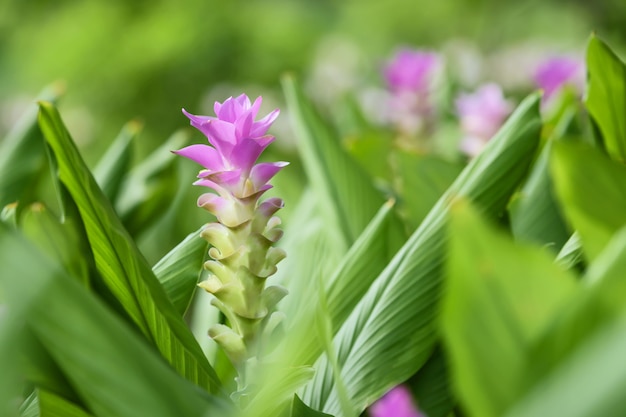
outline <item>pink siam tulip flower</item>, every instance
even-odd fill
[[[216,102],[214,108],[216,116],[199,116],[183,111],[193,125],[207,137],[209,144],[192,145],[174,152],[203,166],[194,184],[211,188],[218,193],[203,193],[197,204],[217,217],[217,222],[206,224],[200,235],[211,245],[208,254],[211,259],[204,263],[204,268],[208,271],[207,278],[198,285],[214,297],[211,302],[226,316],[229,326],[217,323],[209,328],[209,335],[223,350],[238,372],[237,382],[238,390],[232,398],[244,398],[250,388],[249,376],[254,374],[253,369],[265,355],[270,346],[269,340],[282,316],[275,311],[276,304],[287,294],[287,290],[279,285],[266,286],[267,279],[277,271],[277,265],[286,255],[284,250],[275,246],[281,237],[280,220],[275,214],[284,206],[281,198],[272,198],[259,202],[261,195],[271,187],[270,180],[288,163],[282,162],[257,163],[259,156],[275,138],[266,133],[280,111],[276,110],[256,121],[261,102],[260,96],[252,103],[245,94],[235,98],[229,98],[223,103]]]
[[[383,75],[386,81],[390,94],[388,105],[388,119],[401,133],[412,135],[423,133],[429,130],[433,118],[434,108],[431,96],[435,76],[442,63],[438,54],[428,51],[400,49],[383,69]]]
[[[440,64],[440,58],[436,53],[418,50],[400,49],[382,71],[387,82],[389,89],[394,92],[405,91],[416,92],[428,92],[433,73]]]
[[[461,94],[456,100],[455,104],[460,120],[461,128],[465,136],[462,140],[460,146],[462,151],[470,156],[475,156],[481,151],[484,146],[499,129],[513,108],[512,103],[504,98],[501,88],[495,84],[487,84],[480,87],[477,91],[472,94]]]
[[[412,396],[408,388],[400,384],[391,390],[369,408],[370,417],[422,417],[422,415],[414,404]]]
[[[583,61],[570,57],[553,57],[543,62],[537,69],[534,75],[535,84],[544,91],[543,101],[546,102],[556,94],[564,85],[569,85],[575,88],[578,93],[582,93],[584,87],[585,77],[585,67]]]
[[[199,180],[193,183],[214,189],[220,196],[210,193],[202,195],[198,200],[198,204],[215,214],[221,222],[229,226],[234,222],[248,220],[251,214],[250,208],[254,208],[254,204],[260,196],[272,186],[267,182],[285,166],[286,162],[256,163],[261,153],[276,138],[266,134],[268,129],[279,113],[278,108],[260,120],[255,120],[262,101],[261,96],[252,103],[248,97],[243,94],[236,98],[229,98],[223,103],[216,102],[214,108],[216,116],[199,116],[188,113],[183,108],[183,112],[190,120],[192,125],[206,135],[210,145],[195,144],[174,152],[179,155],[190,159],[205,167],[198,175]],[[234,214],[237,219],[232,218]]]

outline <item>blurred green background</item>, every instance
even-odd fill
[[[212,114],[212,102],[245,92],[252,97],[264,95],[264,112],[280,106],[283,113],[270,131],[278,137],[267,158],[292,161],[287,173],[276,178],[276,186],[288,202],[284,217],[294,210],[304,180],[295,150],[280,85],[282,74],[294,73],[318,103],[331,104],[345,92],[383,86],[379,68],[399,46],[434,49],[445,55],[448,71],[457,87],[469,89],[484,81],[498,81],[509,94],[526,94],[532,87],[532,69],[541,57],[551,54],[573,54],[582,57],[589,34],[595,31],[621,53],[626,42],[626,3],[622,0],[584,1],[445,0],[437,2],[406,0],[234,0],[226,1],[192,0],[129,1],[115,0],[0,0],[0,135],[1,139],[43,88],[53,82],[62,82],[66,91],[60,103],[61,113],[90,166],[95,165],[125,123],[133,119],[142,122],[143,130],[133,143],[135,164],[162,145],[176,131],[183,128],[192,133],[181,107],[197,114]],[[192,203],[203,190],[184,186],[192,182],[197,166],[185,162],[182,175],[174,174],[174,168],[163,168],[154,189],[145,195],[150,204],[128,220],[128,225],[137,224],[140,246],[153,262],[205,220],[207,216]],[[127,194],[134,196],[144,184],[133,184]],[[151,226],[160,216],[176,219]],[[194,131],[189,141],[202,142],[202,136]]]
[[[97,157],[126,121],[136,117],[146,125],[137,145],[142,153],[162,143],[174,130],[188,124],[180,112],[182,106],[195,113],[209,112],[212,102],[244,91],[250,95],[265,94],[269,108],[282,103],[279,82],[281,74],[294,71],[314,91],[324,90],[324,84],[357,82],[356,78],[378,82],[377,73],[380,64],[399,45],[458,51],[465,48],[484,57],[500,54],[510,58],[520,46],[527,52],[529,45],[558,52],[583,52],[586,38],[593,29],[614,44],[622,44],[626,37],[626,2],[619,0],[590,1],[534,0],[524,2],[495,0],[447,0],[436,2],[405,0],[374,1],[370,0],[222,0],[149,1],[95,0],[3,0],[0,4],[0,133],[4,133],[27,103],[46,85],[60,79],[67,87],[61,109],[76,139],[92,158]],[[502,73],[510,67],[494,65]]]

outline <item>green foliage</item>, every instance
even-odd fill
[[[549,318],[571,295],[575,288],[575,280],[554,264],[547,254],[537,249],[516,245],[491,231],[466,204],[460,203],[453,208],[449,230],[450,248],[447,266],[449,276],[442,316],[444,334],[455,375],[458,393],[471,415],[500,416],[515,399],[517,394],[524,389],[525,380],[523,376],[529,365],[528,348],[546,326]]]
[[[469,164],[403,247],[376,279],[338,331],[335,337],[343,381],[357,410],[363,410],[373,398],[379,397],[388,389],[411,376],[423,365],[432,351],[437,338],[436,325],[437,304],[440,296],[441,268],[445,253],[445,228],[447,211],[451,200],[463,196],[470,198],[493,217],[501,214],[510,196],[524,176],[538,146],[540,126],[538,110],[539,97],[534,95],[526,99],[481,155]],[[316,366],[319,370],[302,397],[315,408],[332,413],[341,412],[330,362],[323,357]],[[385,374],[376,373],[375,369],[385,369]]]
[[[601,133],[604,146],[609,155],[614,159],[623,163],[626,163],[626,121],[624,117],[626,110],[626,65],[611,51],[609,47],[594,35],[589,41],[587,49],[587,63],[589,78],[588,91],[586,101],[586,106]]]
[[[626,213],[623,209],[626,205],[626,166],[612,161],[597,150],[583,144],[565,144],[556,144],[552,161],[552,169],[557,191],[560,197],[563,210],[580,235],[586,255],[592,260],[603,250],[615,231],[626,224]]]
[[[277,306],[286,315],[250,378],[250,394],[236,406],[227,398],[235,383],[218,380],[232,371],[213,355],[208,360],[185,321],[199,312],[190,308],[208,246],[186,208],[188,177],[169,150],[184,146],[186,134],[177,133],[143,160],[133,161],[136,123],[126,126],[93,171],[87,166],[53,104],[40,101],[38,122],[31,113],[2,145],[0,193],[4,207],[0,229],[0,414],[10,416],[279,416],[290,417],[357,416],[393,386],[408,381],[422,411],[432,417],[452,415],[458,407],[469,417],[568,415],[579,416],[623,415],[626,370],[621,361],[626,344],[626,188],[624,104],[625,69],[609,48],[593,36],[588,47],[589,93],[585,105],[601,141],[594,144],[587,129],[575,125],[581,107],[571,96],[542,134],[540,94],[529,95],[480,154],[464,165],[435,154],[424,155],[396,148],[374,129],[346,143],[292,77],[283,82],[309,184],[285,227],[283,246],[290,256],[273,279],[290,288],[290,295]],[[378,157],[383,168],[366,166]],[[143,249],[159,261],[149,263]],[[215,324],[224,319],[215,314],[211,319]],[[194,225],[187,231],[182,220]]]
[[[177,375],[155,351],[147,348],[146,341],[117,317],[83,287],[63,274],[60,268],[38,252],[35,248],[2,226],[0,233],[0,261],[12,275],[2,275],[0,282],[9,310],[22,314],[22,322],[33,332],[69,379],[84,405],[96,415],[132,416],[137,414],[136,404],[142,404],[142,410],[150,415],[159,416],[175,416],[196,413],[200,410],[218,409],[224,405],[221,400],[197,389],[193,384]],[[14,280],[13,276],[26,277],[28,280]]]
[[[59,178],[68,189],[78,206],[93,253],[97,269],[105,283],[132,319],[135,324],[181,374],[212,392],[217,392],[220,383],[197,343],[161,287],[149,266],[122,225],[111,205],[97,185],[84,163],[64,126],[56,109],[49,103],[40,103],[40,124],[45,137],[52,149],[59,165]]]

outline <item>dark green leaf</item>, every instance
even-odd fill
[[[576,417],[621,415],[626,405],[623,393],[626,388],[626,368],[622,364],[623,353],[626,348],[626,282],[623,277],[626,266],[626,228],[622,228],[614,237],[604,250],[590,265],[577,298],[553,319],[553,324],[544,333],[543,338],[534,344],[526,378],[529,388],[506,415],[513,416],[567,415]]]
[[[297,395],[294,395],[290,417],[332,417],[331,415],[320,412],[312,409],[302,402]]]
[[[317,195],[321,211],[328,226],[340,231],[347,249],[358,237],[384,202],[384,198],[376,189],[367,173],[361,167],[342,147],[338,138],[319,116],[312,105],[305,97],[301,89],[293,78],[286,77],[283,81],[283,86],[301,149],[301,155],[307,175]]]
[[[179,313],[183,316],[187,309],[194,293],[199,277],[202,271],[203,260],[208,249],[208,244],[200,235],[201,229],[188,235],[179,245],[174,248],[167,254],[156,264],[152,268],[157,278],[161,283],[166,293]]]
[[[611,158],[622,163],[626,162],[626,106],[626,66],[610,49],[605,43],[594,35],[590,38],[587,48],[587,67],[589,78],[586,106],[602,136],[604,145]]]
[[[462,170],[462,166],[448,161],[440,157],[432,155],[418,155],[400,149],[393,153],[395,169],[397,173],[397,191],[401,197],[401,205],[413,228],[417,227],[423,220],[438,200],[453,182]]]
[[[424,365],[409,381],[420,411],[430,417],[448,417],[457,403],[457,399],[452,391],[451,380],[449,373],[449,366],[442,347],[437,347],[432,355]]]
[[[99,416],[133,417],[140,415],[171,417],[206,415],[214,410],[219,415],[227,415],[226,402],[210,395],[176,373],[136,331],[123,322],[92,294],[74,280],[64,275],[58,267],[24,240],[0,226],[0,263],[6,272],[0,275],[0,288],[6,296],[9,308],[19,308],[23,313],[24,321],[46,348],[71,382],[89,410]]]
[[[555,253],[559,252],[571,234],[567,229],[557,204],[549,171],[548,164],[553,142],[548,142],[545,146],[533,168],[531,174],[510,209],[511,215],[511,225],[514,237],[522,241],[531,242],[546,246]]]
[[[584,251],[588,259],[593,259],[599,254],[615,232],[626,224],[626,166],[611,160],[597,150],[585,144],[573,143],[555,143],[553,155],[551,162],[551,170],[555,182],[555,186],[561,207],[568,219],[579,234],[583,245]]]
[[[167,141],[127,174],[123,181],[115,207],[128,231],[134,236],[145,230],[162,216],[171,203],[179,188],[176,165],[178,159],[171,151],[182,147],[187,141],[187,135],[182,130],[171,136]]]
[[[530,363],[528,348],[545,330],[555,314],[575,294],[576,280],[555,264],[547,252],[517,244],[491,230],[467,204],[457,204],[452,212],[449,230],[450,247],[447,265],[448,279],[442,310],[442,323],[446,350],[450,356],[455,385],[462,403],[472,416],[499,417],[525,389],[525,373]]]
[[[0,209],[7,204],[19,201],[24,205],[32,200],[33,186],[37,180],[37,174],[41,172],[45,162],[43,141],[37,122],[37,107],[33,104],[1,143],[0,150]],[[55,101],[61,93],[60,85],[53,85],[42,92],[39,96],[41,100]]]
[[[503,212],[511,195],[525,176],[537,150],[541,127],[539,112],[539,96],[535,94],[523,101],[519,107],[478,157],[469,164],[386,268],[373,283],[335,336],[342,376],[356,410],[362,410],[392,387],[407,379],[420,368],[431,354],[437,340],[436,319],[445,251],[447,211],[450,201],[458,197],[468,198],[490,217],[496,217]],[[322,357],[316,364],[317,372],[313,381],[307,385],[302,398],[312,407],[333,413],[340,410],[328,361]]]
[[[133,149],[132,144],[134,139],[141,130],[142,126],[138,121],[131,121],[124,126],[119,134],[99,161],[93,172],[94,177],[105,195],[110,201],[115,202],[120,191],[121,185],[123,180],[127,174],[132,161]]]
[[[44,390],[38,390],[40,417],[91,417],[92,415],[77,405],[59,396]]]
[[[50,103],[40,103],[40,124],[45,137],[51,147],[58,162],[60,179],[71,194],[80,212],[94,256],[97,268],[106,284],[144,335],[153,343],[172,366],[183,376],[212,392],[218,392],[220,383],[195,339],[165,293],[150,267],[117,217],[110,203],[99,188],[83,161],[60,118],[57,110]]]
[[[89,285],[89,263],[77,249],[85,243],[81,241],[82,236],[78,234],[76,225],[70,224],[76,220],[66,217],[65,223],[61,223],[42,203],[35,203],[24,209],[21,221],[21,228],[24,234],[44,252],[56,259],[63,265],[68,274],[86,285]]]

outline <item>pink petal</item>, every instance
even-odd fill
[[[249,98],[246,94],[242,94],[235,99],[238,104],[240,104],[241,108],[246,110],[250,108],[251,107],[251,103]]]
[[[214,146],[221,155],[225,163],[229,163],[229,158],[233,150],[234,146],[236,146],[238,139],[236,135],[235,128],[233,124],[219,120],[215,120],[207,124],[207,130],[209,143]]]
[[[219,184],[216,183],[208,179],[201,179],[196,181],[192,184],[195,185],[204,186],[212,189],[219,193],[220,195],[224,195],[228,194],[228,191]]]
[[[251,129],[250,133],[251,137],[257,137],[265,135],[270,126],[278,116],[280,112],[280,109],[276,109],[262,119],[254,123]]]
[[[236,170],[213,173],[206,177],[209,180],[219,185],[229,189],[233,188],[239,184],[242,176],[242,173],[240,169],[236,169]]]
[[[254,185],[255,189],[257,189],[270,180],[274,176],[284,167],[289,164],[286,162],[277,162],[273,163],[261,163],[256,165],[252,167],[250,174],[250,178]]]
[[[250,131],[254,121],[253,122],[254,115],[249,112],[244,116],[240,117],[235,123],[236,129],[237,138],[250,137]]]
[[[250,109],[253,115],[254,118],[257,115],[262,103],[262,97],[260,96],[256,98],[254,102],[251,106]]]
[[[240,168],[249,173],[257,159],[263,151],[274,139],[275,137],[267,136],[257,139],[246,138],[239,141],[233,149],[230,155],[230,161],[233,166]]]
[[[275,198],[269,198],[259,205],[257,209],[257,213],[264,217],[268,219],[273,215],[280,209],[284,207],[284,202],[282,199],[274,197]]]
[[[194,144],[173,152],[178,155],[188,158],[201,165],[211,171],[220,171],[224,169],[221,157],[217,150],[210,146],[201,144]]]

